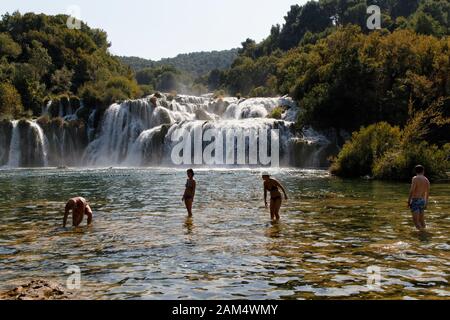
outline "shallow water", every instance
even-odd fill
[[[287,188],[290,198],[282,207],[281,223],[271,225],[268,212],[263,205],[260,170],[198,170],[197,175],[198,187],[193,220],[187,219],[181,200],[185,178],[185,170],[161,169],[91,169],[65,170],[45,169],[0,171],[0,291],[5,290],[30,278],[46,278],[66,284],[68,266],[75,265],[81,268],[81,288],[77,293],[78,298],[103,299],[315,299],[319,298],[410,299],[440,298],[449,300],[450,294],[450,195],[450,184],[434,184],[427,214],[428,234],[414,231],[406,202],[408,184],[330,178],[325,171],[283,169],[273,173]],[[90,199],[94,212],[94,226],[64,230],[61,226],[65,201],[76,194]],[[369,266],[380,267],[381,286],[367,287]]]

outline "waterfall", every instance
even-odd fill
[[[48,166],[48,143],[42,129],[35,121],[22,120],[18,121],[12,121],[12,132],[9,150],[9,155],[7,165],[9,167],[23,167]]]
[[[293,126],[299,109],[293,100],[287,97],[238,99],[234,98],[216,99],[206,96],[201,97],[182,95],[171,98],[165,95],[159,95],[137,100],[126,101],[120,104],[113,104],[106,110],[102,123],[100,132],[96,139],[88,145],[83,161],[89,166],[130,166],[169,165],[174,164],[171,158],[173,149],[178,144],[177,137],[181,139],[180,132],[187,132],[192,138],[195,133],[201,137],[196,150],[202,153],[209,145],[201,139],[215,131],[217,136],[210,140],[211,144],[218,138],[223,144],[224,159],[241,150],[247,153],[245,157],[249,159],[249,151],[258,151],[260,147],[253,149],[255,143],[262,141],[258,135],[252,140],[248,135],[253,132],[265,134],[273,129],[279,130],[280,136],[274,143],[279,146],[283,157],[289,154],[289,148],[295,137]],[[278,106],[285,108],[281,119],[277,120],[267,118],[270,113]],[[238,145],[239,137],[232,137],[232,140],[227,140],[227,133],[242,130],[245,136],[242,145]],[[194,153],[194,142],[192,142],[192,150],[181,151],[190,153],[192,162],[196,164]],[[219,151],[213,151],[214,156],[219,159]],[[226,147],[226,143],[234,145],[231,149]],[[184,159],[190,158],[183,155]]]
[[[78,127],[74,124],[68,125],[58,118],[53,121],[45,122],[25,120],[4,121],[0,122],[0,167],[4,166],[12,168],[21,167],[40,167],[70,165],[82,165],[81,159],[87,142],[85,130],[83,126]]]
[[[328,156],[334,152],[329,146],[333,144],[324,136],[310,129],[300,132],[294,127],[297,116],[301,110],[291,98],[284,97],[239,99],[230,97],[215,99],[210,95],[199,96],[157,94],[146,98],[115,103],[104,111],[87,109],[80,103],[65,100],[49,102],[43,109],[44,116],[36,120],[0,121],[0,166],[17,167],[64,166],[114,166],[203,165],[219,166],[224,165],[273,165],[309,167],[321,167],[326,165]],[[270,118],[273,113],[278,119]],[[79,120],[80,114],[84,120]]]
[[[38,150],[38,154],[40,151],[41,155],[41,159],[44,167],[48,167],[48,143],[46,138],[41,127],[34,121],[33,122],[29,122],[30,124],[30,128],[33,132],[32,136],[35,136],[37,144]]]
[[[21,155],[20,134],[17,120],[13,121],[12,122],[13,127],[11,140],[9,150],[9,157],[7,165],[9,167],[19,167]]]

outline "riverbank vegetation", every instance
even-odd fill
[[[334,160],[330,170],[333,174],[346,177],[356,177],[367,176],[387,180],[407,180],[411,178],[412,170],[417,164],[422,164],[426,168],[427,174],[431,179],[447,179],[446,171],[450,171],[450,143],[446,143],[440,146],[428,142],[427,136],[432,132],[431,127],[436,126],[450,125],[450,118],[442,116],[442,106],[445,104],[441,101],[424,110],[413,113],[402,130],[397,126],[393,126],[384,121],[362,128],[358,131],[353,133],[351,140],[346,143],[339,154]]]
[[[82,97],[88,107],[106,106],[114,100],[138,97],[141,93],[131,69],[123,64],[108,52],[109,44],[105,31],[90,28],[82,22],[80,29],[70,29],[66,26],[67,16],[63,15],[52,16],[31,13],[21,14],[17,12],[12,14],[5,14],[0,21],[0,116],[4,118],[16,118],[20,116],[38,116],[46,102],[60,95]]]

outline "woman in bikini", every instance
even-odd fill
[[[270,193],[270,213],[272,221],[279,221],[280,219],[279,212],[281,207],[282,201],[282,196],[279,190],[279,188],[282,190],[286,201],[288,198],[284,188],[279,182],[274,179],[272,179],[268,173],[262,173],[262,177],[264,181],[264,195],[265,207],[268,208],[267,197],[267,191],[271,192]]]
[[[194,179],[194,172],[192,169],[188,169],[190,170],[187,170],[187,174],[188,178],[185,187],[186,187],[182,200],[185,204],[188,214],[189,217],[192,217],[192,207],[194,199],[196,188],[196,182]]]

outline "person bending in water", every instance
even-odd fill
[[[270,213],[272,221],[276,221],[280,220],[279,212],[281,207],[282,201],[282,196],[279,190],[280,187],[283,192],[286,201],[288,199],[287,195],[283,186],[279,182],[274,179],[272,179],[268,173],[262,173],[262,177],[264,181],[264,197],[265,207],[268,208],[267,197],[267,191],[271,192],[270,193]]]
[[[421,231],[426,229],[426,226],[424,218],[424,212],[428,204],[429,198],[430,187],[430,183],[428,179],[424,176],[425,171],[423,165],[417,165],[415,168],[416,176],[412,180],[412,182],[408,202],[408,206],[411,210],[413,217],[413,221],[417,229]]]
[[[72,219],[74,227],[78,227],[81,223],[83,219],[84,215],[87,215],[87,225],[90,225],[92,222],[92,211],[85,198],[79,197],[74,197],[76,198],[69,199],[65,207],[65,212],[63,222],[63,227],[66,227],[67,220],[70,210],[72,210]]]
[[[187,174],[188,178],[185,187],[185,191],[182,200],[185,204],[188,214],[189,217],[192,217],[192,207],[194,199],[196,188],[196,182],[194,179],[194,172],[192,169],[188,169],[190,170],[187,170]]]

